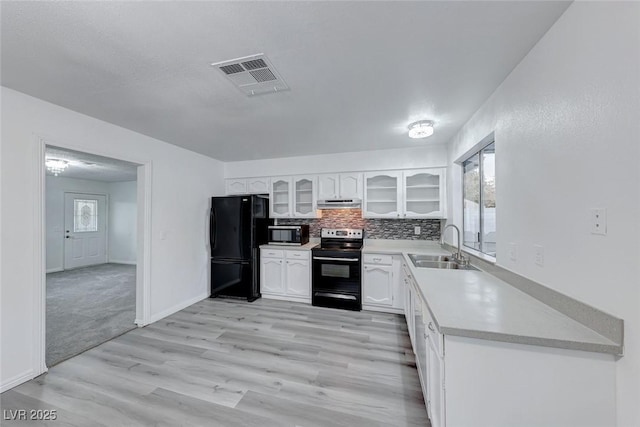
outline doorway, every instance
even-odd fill
[[[143,306],[142,301],[137,301],[144,293],[139,291],[138,257],[141,247],[137,234],[140,216],[138,212],[138,193],[138,176],[144,166],[123,160],[73,150],[47,144],[44,148],[45,241],[44,316],[44,330],[46,338],[43,346],[46,366],[52,366],[129,331],[141,323],[137,308]],[[49,167],[54,162],[55,168]]]

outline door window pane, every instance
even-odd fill
[[[98,200],[74,199],[74,232],[94,232],[98,230]]]

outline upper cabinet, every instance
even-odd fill
[[[364,188],[363,217],[374,218],[401,218],[402,201],[401,187],[402,181],[402,171],[386,171],[384,172],[373,172],[365,173],[364,178]]]
[[[247,194],[247,180],[243,178],[239,179],[225,179],[225,193],[228,195],[242,195]]]
[[[293,216],[299,218],[316,218],[316,205],[317,197],[316,193],[315,176],[297,176],[293,178]]]
[[[269,192],[270,198],[270,218],[316,218],[316,176],[296,176],[294,177],[276,177],[272,178]]]
[[[270,193],[269,191],[270,200],[269,202],[270,210],[270,218],[288,218],[292,216],[292,177],[275,177],[271,179]]]
[[[232,195],[259,194],[265,194],[269,193],[270,185],[270,178],[266,177],[259,177],[257,178],[231,178],[225,180],[225,195]]]
[[[445,177],[445,169],[441,168],[439,169],[424,169],[403,171],[403,216],[407,218],[446,218],[445,207],[446,206],[444,181]]]
[[[341,173],[339,174],[324,174],[318,176],[318,192],[317,196],[318,200],[335,199],[363,199],[363,173]]]
[[[371,172],[365,174],[365,185],[363,213],[363,217],[372,218],[446,218],[445,183],[445,168],[440,168],[399,171]]]

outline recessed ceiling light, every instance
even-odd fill
[[[414,139],[425,138],[430,136],[434,134],[433,122],[429,120],[422,120],[410,124],[408,128],[409,128],[408,136]]]

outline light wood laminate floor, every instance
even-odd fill
[[[429,426],[404,318],[398,315],[369,312],[352,312],[314,307],[303,304],[261,299],[251,303],[220,299],[207,299],[147,327],[134,330],[53,367],[48,373],[2,394],[0,404],[5,419],[9,410],[26,409],[57,410],[57,420],[48,422],[2,421],[2,425],[103,426],[346,426]]]

